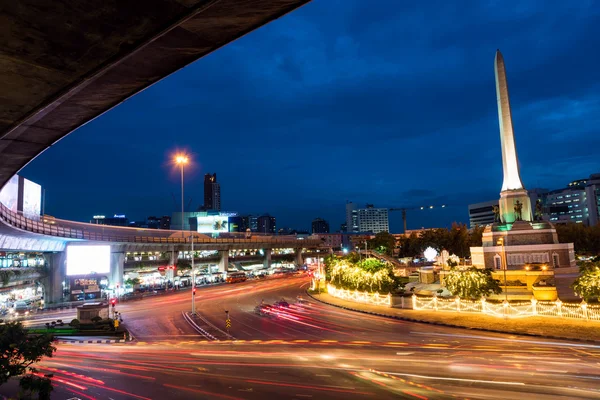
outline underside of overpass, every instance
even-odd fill
[[[4,3],[0,9],[0,160],[0,187],[35,157],[66,135],[140,91],[181,68],[273,20],[280,17],[311,0],[94,0],[82,2],[75,0],[21,0]]]

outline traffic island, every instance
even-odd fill
[[[317,301],[330,305],[348,310],[394,319],[445,326],[478,330],[490,332],[542,337],[546,338],[592,342],[600,342],[600,322],[590,321],[557,319],[545,317],[530,317],[505,319],[486,315],[454,312],[401,309],[365,304],[339,299],[326,293],[316,294],[307,292],[310,297]]]

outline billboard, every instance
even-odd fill
[[[5,185],[0,191],[0,202],[12,211],[17,213],[18,197],[18,187],[19,177],[15,174]]]
[[[23,183],[23,215],[27,218],[34,219],[38,220],[41,214],[42,189],[40,185],[24,178]]]
[[[215,215],[213,216],[201,216],[197,217],[197,231],[200,233],[208,233],[229,232],[229,227],[228,216]]]
[[[66,272],[67,276],[79,275],[98,274],[110,273],[110,245],[69,245],[67,248],[67,265]]]

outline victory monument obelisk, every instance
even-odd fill
[[[503,57],[499,50],[497,50],[494,63],[497,99],[497,103],[499,119],[504,178],[500,196],[499,207],[501,222],[506,224],[521,220],[524,221],[532,221],[532,215],[531,202],[527,192],[524,187],[521,180],[514,135],[505,66]]]
[[[473,267],[491,269],[493,278],[500,280],[504,293],[496,297],[500,299],[529,300],[532,296],[538,300],[548,300],[553,301],[557,299],[557,292],[554,281],[555,271],[570,273],[576,268],[573,243],[559,243],[556,230],[552,224],[542,218],[543,206],[541,202],[536,205],[536,219],[532,218],[531,200],[521,180],[514,135],[505,66],[502,54],[497,50],[494,65],[503,168],[503,182],[498,206],[494,207],[495,223],[486,226],[482,233],[482,247],[470,247]]]

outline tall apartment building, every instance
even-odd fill
[[[567,187],[549,192],[546,198],[546,208],[549,221],[555,223],[565,223],[569,222],[582,223],[586,225],[597,225],[599,221],[600,209],[600,174],[592,174],[588,179],[580,179],[569,183]]]
[[[321,218],[317,218],[312,221],[312,233],[315,234],[324,234],[329,233],[330,228],[329,227],[329,223],[325,220]]]
[[[276,218],[267,214],[261,216],[257,218],[257,232],[259,233],[274,234],[276,231]]]
[[[367,207],[363,209],[358,209],[358,223],[360,232],[371,232],[375,234],[382,232],[389,232],[388,208],[376,208],[372,205],[367,205]]]
[[[359,232],[358,213],[358,209],[355,203],[347,202],[346,205],[346,232]]]
[[[221,209],[220,184],[217,181],[216,173],[212,174],[205,174],[204,181],[204,205],[203,207],[205,211],[211,210],[220,211]]]

